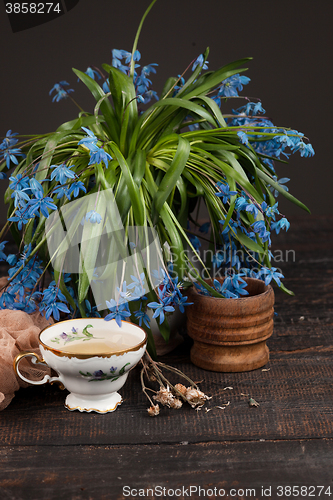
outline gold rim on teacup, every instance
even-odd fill
[[[39,334],[39,343],[46,349],[56,355],[62,357],[60,356],[71,358],[73,357],[79,359],[88,359],[92,357],[110,357],[116,355],[121,355],[127,352],[136,351],[143,347],[146,344],[148,336],[144,329],[132,322],[128,321],[123,321],[124,325],[129,324],[141,330],[145,335],[145,339],[138,344],[132,347],[117,351],[105,353],[83,354],[78,354],[71,352],[69,352],[63,349],[59,350],[55,348],[51,347],[41,340],[41,336],[47,329],[51,328],[60,323],[68,323],[74,321],[79,321],[93,319],[91,318],[76,318],[62,321],[48,326],[43,329]],[[96,319],[104,319],[102,318],[93,318]]]

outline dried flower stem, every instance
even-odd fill
[[[165,368],[165,369],[175,373],[183,378],[189,382],[192,387],[198,388],[197,384],[180,370],[176,368],[161,362],[154,361],[148,353],[146,351],[145,355],[148,359],[148,361],[156,370],[159,374],[163,374],[159,367]]]
[[[150,416],[153,416],[159,414],[159,410],[158,405],[154,405],[147,392],[149,390],[155,393],[154,399],[171,408],[180,408],[181,405],[180,400],[187,402],[193,408],[201,408],[207,400],[212,399],[199,390],[198,385],[180,370],[164,363],[154,361],[147,352],[141,360],[142,367],[141,372],[141,380],[142,390],[152,405],[148,412]],[[163,375],[162,368],[171,371],[184,379],[191,384],[187,388],[178,382],[175,386]],[[146,375],[147,379],[151,381],[151,372],[152,372],[155,380],[153,380],[159,384],[159,391],[155,391],[147,387],[144,382],[144,375]]]
[[[150,389],[146,387],[144,381],[144,373],[146,369],[143,363],[143,368],[141,369],[140,376],[142,388],[143,393],[144,393],[150,402],[153,407],[154,405],[154,403],[147,392],[148,389]],[[154,390],[153,392],[155,392]]]
[[[156,362],[156,364],[166,369],[179,375],[189,382],[191,386],[197,389],[198,389],[198,387],[196,383],[191,379],[187,376],[181,371],[176,368],[169,365],[167,365],[161,362]]]

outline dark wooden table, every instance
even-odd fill
[[[150,418],[147,413],[147,401],[141,390],[138,371],[133,371],[121,392],[125,402],[113,413],[105,414],[70,412],[64,408],[65,392],[54,386],[31,387],[19,390],[13,401],[0,415],[0,499],[55,499],[105,499],[138,498],[203,498],[224,498],[248,499],[283,498],[331,499],[333,490],[333,217],[309,217],[293,219],[290,231],[277,238],[276,250],[294,250],[295,259],[288,253],[289,262],[276,263],[288,278],[284,283],[296,293],[292,298],[277,290],[275,329],[269,343],[271,358],[265,368],[246,373],[222,374],[205,371],[192,366],[189,360],[190,339],[162,360],[181,369],[200,384],[202,391],[213,396],[207,405],[208,410],[195,411],[188,406],[178,410],[163,408],[159,417]],[[259,403],[260,407],[249,407],[248,397],[241,394],[248,394]]]

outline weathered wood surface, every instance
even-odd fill
[[[204,494],[198,495],[198,488],[224,490],[227,494],[230,490],[247,491],[248,495],[228,496],[237,500],[249,499],[263,499],[262,490],[272,487],[272,500],[286,500],[286,496],[278,496],[278,486],[331,486],[332,493],[332,474],[333,448],[331,440],[305,440],[303,441],[234,442],[190,444],[185,442],[177,445],[80,446],[38,446],[18,447],[14,450],[9,447],[0,448],[1,473],[0,480],[0,500],[37,500],[41,499],[54,500],[64,499],[113,500],[128,498],[136,498],[135,494],[126,497],[126,487],[136,490],[138,498],[140,490],[155,489],[156,495],[149,494],[148,498],[161,498],[158,488],[166,488],[166,492],[184,487],[189,492],[192,486],[192,498],[203,498]],[[319,498],[318,494],[299,498],[314,499],[329,499],[329,495],[323,495]],[[163,497],[168,499],[175,497],[171,492]],[[208,497],[214,499],[223,497],[221,495]],[[177,498],[188,498],[185,493]]]
[[[268,343],[272,357],[265,368],[246,373],[222,374],[202,370],[189,363],[190,338],[174,353],[164,358],[165,362],[176,366],[200,383],[202,390],[214,397],[207,404],[208,412],[184,408],[180,410],[162,409],[160,416],[151,419],[146,412],[148,403],[141,392],[137,372],[132,372],[122,391],[124,402],[114,413],[104,415],[70,412],[63,407],[66,392],[54,386],[32,387],[20,390],[10,405],[0,415],[0,499],[122,498],[122,486],[129,484],[134,488],[162,485],[174,488],[178,485],[258,487],[262,485],[320,484],[330,485],[333,494],[332,469],[333,445],[333,218],[297,219],[288,233],[281,236],[275,248],[295,251],[295,262],[275,263],[275,267],[281,267],[287,278],[285,285],[296,293],[291,298],[277,290],[275,328],[274,333]],[[261,405],[251,409],[248,404],[249,395]],[[229,403],[224,409],[215,408]],[[258,499],[264,498],[258,490]]]
[[[237,440],[326,438],[333,437],[333,358],[332,351],[319,354],[272,354],[268,372],[257,370],[241,374],[219,374],[198,369],[187,363],[172,363],[198,381],[203,381],[200,385],[205,392],[214,397],[206,406],[212,410],[207,413],[203,410],[198,412],[188,407],[178,410],[163,408],[158,418],[150,418],[147,413],[148,402],[142,393],[137,373],[133,372],[121,392],[125,401],[116,411],[105,415],[70,412],[63,406],[66,393],[55,387],[35,387],[22,390],[7,409],[0,415],[1,423],[0,445],[50,445],[55,442],[59,445],[96,444],[112,445],[131,444],[172,443],[184,441],[196,442]],[[249,407],[248,397],[241,394],[248,394],[260,404],[259,408]],[[231,403],[224,410],[215,407]],[[234,388],[224,390],[225,386]]]

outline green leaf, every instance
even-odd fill
[[[231,165],[221,160],[214,155],[208,152],[205,153],[207,158],[211,160],[212,162],[222,173],[231,178],[240,186],[246,191],[253,196],[256,201],[261,204],[263,200],[263,196],[261,192],[258,192],[255,188],[249,181],[244,171],[240,165],[234,157],[232,153],[226,151],[222,151],[223,155],[228,154],[228,161],[230,161]],[[200,148],[193,148],[191,149],[200,152]],[[204,157],[203,152],[200,156]]]
[[[134,128],[138,119],[138,114],[135,88],[133,83],[133,79],[130,78],[118,69],[108,65],[103,65],[103,67],[109,71],[109,76],[110,88],[117,118],[121,132],[120,135],[120,149],[124,155],[125,154]]]
[[[198,272],[197,273],[195,277],[197,281],[199,281],[200,284],[204,286],[205,289],[209,292],[212,297],[221,298],[223,299],[224,297],[212,287],[203,279],[200,276]]]
[[[170,91],[176,84],[179,80],[179,78],[175,77],[169,77],[165,83],[161,93],[161,99],[163,99]]]
[[[54,279],[57,284],[59,280],[60,287],[59,285],[60,290],[65,296],[68,302],[72,307],[74,311],[75,311],[77,307],[73,298],[70,294],[64,281],[63,274],[60,275],[60,273],[58,270],[54,269]]]
[[[109,100],[104,98],[100,106],[101,111],[104,115],[107,126],[108,132],[111,139],[118,143],[119,140],[119,128],[116,121],[114,111]],[[73,71],[89,89],[98,103],[105,95],[103,90],[98,84],[98,83],[85,73],[80,71],[73,68]]]
[[[257,253],[261,254],[265,253],[265,250],[257,243],[244,234],[240,229],[237,229],[237,238],[241,244],[242,244],[249,249]]]
[[[200,74],[209,54],[209,48],[207,48],[204,53],[203,56],[203,62],[201,65],[197,65],[196,69],[194,71],[191,76],[185,83],[181,89],[179,91],[177,95],[178,97],[182,96],[185,92],[197,79]]]
[[[203,84],[198,81],[198,85],[188,92],[183,95],[183,99],[189,99],[192,97],[203,95],[207,93],[210,90],[214,88],[218,85],[224,80],[235,74],[243,72],[247,70],[247,68],[243,68],[235,69],[242,64],[252,59],[253,58],[244,58],[229,64],[223,67],[218,70],[213,72],[204,79]]]
[[[259,169],[257,169],[258,178],[259,177],[265,181],[266,183],[270,185],[280,193],[286,198],[291,201],[295,204],[309,213],[311,213],[307,206],[305,205],[292,195],[288,192],[279,184],[266,174]]]
[[[281,281],[279,288],[287,294],[291,296],[294,296],[295,295],[294,292],[285,287],[285,286]]]
[[[97,223],[85,224],[83,228],[80,253],[80,267],[81,267],[79,279],[78,294],[78,301],[81,305],[87,295],[91,280],[93,279],[93,274],[96,262],[101,239],[104,227],[104,221],[106,210],[106,199],[104,196],[100,196],[96,201],[96,206],[89,207],[85,207],[85,210],[94,209],[101,215],[103,221],[99,224]]]
[[[226,127],[227,125],[222,114],[220,109],[216,102],[212,99],[206,96],[201,96],[197,99],[204,102],[206,108],[210,110],[212,114],[215,118],[219,127]]]
[[[60,126],[57,128],[56,132],[61,132],[65,131],[78,130],[82,128],[80,127],[88,127],[95,124],[96,122],[96,118],[93,114],[87,113],[86,116],[79,116],[79,118],[74,119],[70,121],[64,123]],[[104,117],[102,116],[97,117],[99,123],[104,121]]]
[[[138,226],[143,226],[145,221],[144,214],[144,208],[141,201],[139,194],[139,189],[137,185],[134,180],[128,164],[119,149],[115,144],[110,144],[110,147],[114,155],[117,159],[121,168],[128,190],[130,199],[132,204],[134,217]]]
[[[189,142],[181,137],[179,137],[179,141],[177,150],[173,160],[169,168],[165,174],[162,180],[154,197],[153,202],[153,206],[152,211],[153,221],[157,222],[156,221],[159,215],[161,209],[165,202],[168,198],[171,192],[174,188],[179,178],[180,178],[185,167],[189,156],[190,150],[190,146]]]
[[[142,27],[145,19],[149,12],[157,0],[153,0],[148,7],[145,12],[141,19],[139,26],[137,30],[132,49],[132,54],[130,66],[130,76],[133,80],[134,75],[135,63],[133,57],[137,47],[137,45]]]
[[[65,136],[62,134],[53,134],[48,140],[45,146],[43,153],[42,158],[39,163],[37,170],[35,174],[35,180],[41,181],[45,179],[48,175],[48,168],[51,164],[56,147],[60,138],[62,138]]]
[[[199,197],[204,195],[204,190],[203,186],[199,180],[198,179],[196,173],[192,173],[187,170],[184,170],[182,176],[188,180],[190,184],[192,184],[196,191],[195,193],[192,193],[188,191],[187,193],[189,197]]]
[[[171,106],[175,107],[174,109],[178,111],[178,108],[184,108],[192,112],[197,114],[206,120],[212,125],[216,127],[217,123],[212,116],[206,109],[191,101],[186,100],[175,97],[173,98],[166,98],[158,101],[150,108],[155,108],[167,106]]]

